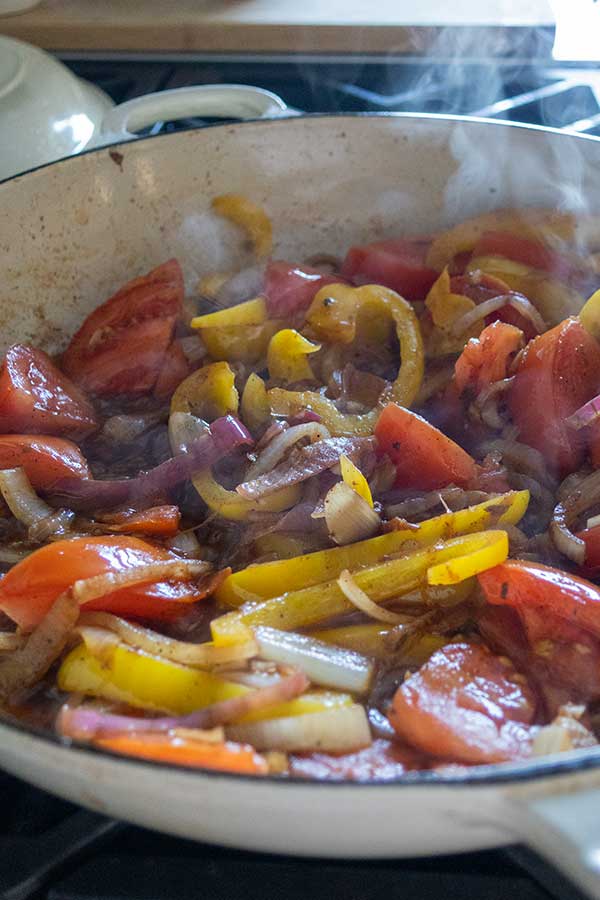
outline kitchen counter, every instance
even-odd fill
[[[551,26],[553,22],[550,0],[457,0],[444,4],[437,0],[381,0],[374,4],[361,0],[144,0],[138,3],[127,0],[44,0],[43,4],[25,14],[0,18],[0,33],[22,39],[52,50],[68,50],[260,53],[265,52],[421,53],[436,50],[436,42],[446,43],[449,35],[444,26],[451,26],[453,33],[469,26],[469,47],[477,47],[475,27],[485,29],[487,39],[496,32],[503,52],[509,52],[514,42],[525,53],[527,35],[534,36],[536,26]]]

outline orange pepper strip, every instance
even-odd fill
[[[101,748],[112,752],[175,765],[261,775],[267,773],[268,767],[264,758],[249,745],[227,742],[214,744],[161,734],[126,734],[98,739],[94,743]]]

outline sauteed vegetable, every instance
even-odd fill
[[[592,222],[541,209],[488,213],[434,236],[392,239],[349,248],[344,259],[277,260],[268,213],[243,196],[229,195],[214,199],[213,214],[229,219],[250,242],[256,262],[245,272],[207,272],[186,290],[177,259],[140,274],[95,309],[55,360],[39,348],[14,344],[5,354],[0,376],[0,699],[5,714],[118,754],[204,769],[329,779],[392,779],[409,771],[505,762],[595,745],[599,736],[600,678],[600,267],[587,242]]]

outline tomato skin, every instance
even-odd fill
[[[62,358],[63,368],[70,377],[92,394],[99,396],[112,396],[116,394],[139,395],[152,392],[169,357],[176,322],[182,315],[184,292],[183,276],[178,262],[173,258],[145,275],[132,280],[90,314],[71,341]]]
[[[423,240],[394,239],[350,248],[342,265],[342,276],[356,284],[376,283],[390,288],[409,300],[423,300],[439,276],[438,272],[426,266],[425,261],[430,241]]]
[[[19,627],[29,630],[39,623],[60,594],[69,588],[75,581],[110,572],[120,572],[135,566],[174,558],[170,553],[134,537],[113,536],[99,536],[57,541],[43,546],[12,567],[0,581],[0,607]],[[89,608],[108,610],[124,615],[159,618],[162,610],[169,616],[179,611],[182,606],[196,599],[194,587],[186,583],[141,585],[124,588],[90,604]]]
[[[94,409],[79,388],[57,368],[45,352],[25,345],[16,344],[9,348],[0,369],[0,433],[32,433],[81,438],[96,430],[97,424]]]
[[[586,568],[595,569],[600,567],[600,524],[591,528],[587,528],[577,533],[576,536],[583,540],[586,546],[585,561]]]
[[[316,779],[345,780],[359,781],[373,779],[394,779],[412,770],[427,768],[427,761],[412,749],[395,742],[380,738],[373,741],[371,746],[355,753],[337,755],[322,753],[292,756],[290,760],[291,775]]]
[[[563,280],[567,280],[572,273],[573,267],[567,258],[551,250],[541,242],[516,236],[508,232],[486,232],[480,238],[473,251],[473,257],[494,256],[499,256],[507,258],[533,268],[545,271]]]
[[[180,341],[173,341],[166,352],[163,360],[159,375],[154,387],[154,395],[160,400],[169,399],[178,386],[191,373],[191,367],[181,347]]]
[[[35,490],[49,491],[60,480],[65,477],[76,477],[87,479],[91,477],[87,464],[78,447],[70,441],[60,438],[56,438],[39,435],[0,435],[0,469],[22,467]]]
[[[446,486],[451,483],[464,487],[477,475],[475,461],[457,444],[417,414],[390,402],[382,411],[375,429],[379,450],[388,455],[397,468],[396,487],[417,487],[424,490],[432,490]]]
[[[565,419],[596,394],[600,378],[600,347],[595,339],[587,332],[576,318],[569,318],[554,328],[531,341],[519,361],[514,381],[508,393],[509,410],[519,430],[518,439],[539,450],[552,468],[556,468],[562,477],[578,468],[583,458],[583,438],[565,423]]]
[[[533,723],[536,710],[535,697],[528,685],[514,679],[516,673],[510,664],[493,654],[484,646],[460,643],[447,645],[437,652],[398,688],[392,702],[390,721],[400,737],[427,754],[465,764],[479,764],[506,761],[527,755],[530,743],[529,725]]]
[[[512,606],[519,611],[529,608],[540,610],[582,630],[588,631],[600,639],[600,589],[587,580],[543,564],[514,560],[510,560],[480,574],[477,578],[489,604]],[[566,639],[573,639],[573,632],[561,636]]]
[[[339,276],[325,274],[311,267],[304,265],[298,265],[285,261],[275,261],[268,264],[265,274],[264,292],[267,308],[270,316],[276,318],[286,318],[293,317],[297,314],[308,310],[317,292],[327,284],[339,283],[345,280]]]
[[[512,325],[497,321],[483,329],[478,338],[473,338],[469,340],[455,365],[455,380],[458,390],[462,393],[468,385],[477,394],[493,383],[506,377],[511,358],[523,344],[523,332]]]

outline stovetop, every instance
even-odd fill
[[[199,896],[212,900],[332,900],[424,900],[429,897],[450,900],[502,900],[511,895],[523,900],[576,900],[580,895],[552,870],[522,847],[421,860],[357,862],[302,860],[233,851],[172,838],[109,820],[67,804],[8,776],[0,775],[4,814],[0,823],[0,900],[25,900],[30,897],[58,900],[182,900]],[[421,60],[366,57],[130,57],[116,53],[110,57],[62,53],[62,58],[75,73],[103,88],[117,103],[153,91],[200,83],[244,83],[266,88],[282,96],[289,105],[306,112],[395,110],[484,115],[600,134],[600,73],[593,64],[503,59],[491,67],[488,60],[437,60],[434,66]],[[202,126],[202,120],[189,119],[175,123],[157,123],[149,133]]]

